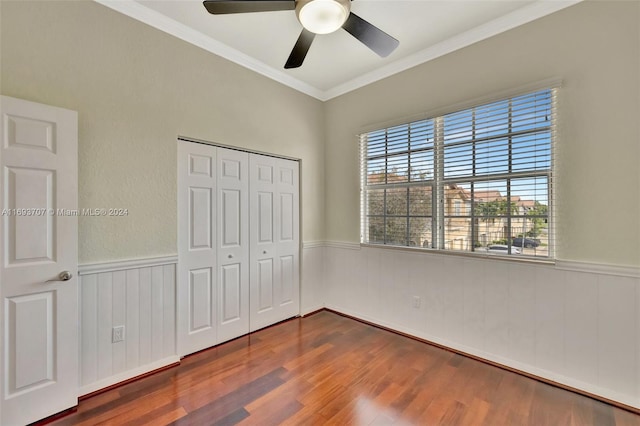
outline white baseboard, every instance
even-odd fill
[[[305,307],[301,308],[300,315],[303,317],[315,312],[319,311],[325,308],[324,304],[318,304],[318,305],[311,307]]]
[[[640,409],[640,402],[631,398],[627,395],[580,381],[523,363],[507,358],[453,342],[420,332],[414,329],[397,324],[379,320],[357,312],[334,305],[327,305],[327,309],[358,319],[423,340],[460,352],[464,353],[507,367],[564,385],[579,391],[583,391],[609,400],[616,401],[634,408]]]
[[[83,396],[91,393],[125,381],[175,363],[179,362],[180,360],[179,356],[175,355],[126,371],[82,387],[81,386],[78,392],[78,396]]]

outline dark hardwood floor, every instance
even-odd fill
[[[83,400],[75,412],[52,423],[56,425],[214,425],[325,425],[606,425],[640,425],[640,416],[589,398],[536,381],[502,369],[325,311],[303,318],[288,321],[183,359],[181,365]]]

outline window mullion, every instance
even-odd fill
[[[407,125],[407,145],[408,149],[407,156],[407,182],[410,183],[412,182],[412,170],[411,168],[412,164],[411,159],[412,147],[411,140],[412,136],[411,131],[411,125]],[[410,245],[410,211],[411,213],[410,204],[410,189],[411,188],[407,187],[406,204],[407,212],[406,223],[405,240],[407,245]]]
[[[369,216],[369,195],[367,187],[367,174],[368,174],[367,154],[368,138],[362,137],[360,141],[360,170],[361,176],[360,199],[361,205],[360,209],[361,219],[360,233],[361,233],[360,239],[361,243],[365,242],[369,242],[369,228],[370,228],[368,216]]]
[[[471,236],[471,251],[475,251],[476,239],[475,211],[474,189],[474,185],[472,181],[470,188],[471,196],[471,200],[470,204],[471,210],[470,214],[471,216],[470,230]],[[472,114],[472,174],[475,178],[476,174],[477,154],[476,140],[477,132],[476,113],[476,109],[474,107]]]
[[[511,242],[513,241],[511,233],[512,231],[511,202],[511,179],[507,179],[507,202],[506,206],[507,222],[507,228],[506,237],[508,253],[512,255],[512,246]],[[511,136],[508,136],[508,172],[510,175],[513,171],[512,157],[513,153],[512,147],[513,141]],[[513,105],[512,100],[509,100],[508,105],[508,131],[510,135],[512,132],[513,120]]]
[[[551,163],[548,173],[547,182],[548,206],[547,213],[548,247],[548,253],[549,257],[555,257],[556,244],[555,239],[556,226],[555,225],[555,193],[553,190],[554,181],[556,134],[555,130],[556,124],[556,116],[555,111],[557,99],[557,89],[552,89],[550,93],[551,97],[550,123],[551,153]]]
[[[442,182],[444,178],[444,117],[438,117],[435,119],[434,138],[435,163],[434,178],[435,193],[433,210],[434,214],[434,227],[436,234],[434,239],[435,243],[435,248],[444,249],[444,188]]]
[[[385,158],[384,183],[387,184],[388,182],[389,158],[389,148],[388,143],[389,145],[388,136],[388,129],[385,129]]]
[[[475,198],[475,182],[471,182],[470,186],[471,200],[470,204],[471,212],[471,217],[472,247],[472,251],[475,251],[475,248],[479,234],[479,230],[477,228],[476,224],[475,209],[476,205]]]
[[[383,244],[386,244],[387,240],[387,191],[385,188],[383,195]]]
[[[410,189],[411,188],[407,187],[406,191],[406,204],[407,210],[406,225],[406,229],[405,236],[407,245],[410,245],[410,211],[411,213],[410,206]]]

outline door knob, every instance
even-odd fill
[[[233,256],[234,255],[230,254],[228,256],[229,259],[233,258]]]
[[[267,254],[267,251],[265,250],[264,249],[263,254]]]
[[[71,272],[67,271],[63,271],[59,273],[56,279],[47,280],[46,282],[65,281],[66,281],[70,280],[73,276]]]

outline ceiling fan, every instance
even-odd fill
[[[343,28],[354,37],[382,57],[387,57],[399,45],[399,41],[350,11],[351,7],[351,0],[204,0],[204,6],[210,14],[227,14],[274,11],[295,10],[298,19],[302,25],[303,29],[284,67],[285,69],[296,68],[301,66],[314,39],[316,34],[328,34]]]

